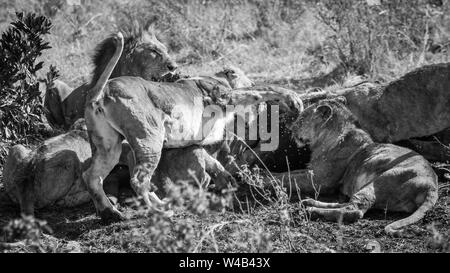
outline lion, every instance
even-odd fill
[[[166,194],[165,190],[167,186],[179,181],[192,181],[206,188],[213,182],[216,189],[221,190],[227,188],[230,184],[237,185],[234,177],[224,168],[220,162],[207,152],[206,148],[196,145],[185,147],[185,148],[163,149],[159,163],[150,181],[155,185],[157,189],[155,193],[160,199],[164,198]],[[135,165],[133,153],[131,151],[128,155],[128,165],[131,175]]]
[[[151,182],[157,186],[156,196],[165,196],[165,186],[179,180],[186,181],[196,180],[202,185],[209,185],[212,181],[216,189],[221,190],[226,188],[231,184],[235,186],[236,182],[232,174],[225,169],[220,161],[216,159],[218,153],[224,152],[229,153],[229,143],[225,141],[224,142],[213,145],[207,147],[195,146],[177,149],[163,149],[159,163],[152,178]],[[223,68],[212,76],[198,76],[194,78],[187,78],[183,79],[208,81],[206,80],[215,80],[219,81],[230,89],[251,87],[255,85],[253,81],[249,79],[241,69],[231,65]],[[120,181],[109,179],[108,184],[103,186],[104,189],[108,189],[109,193],[114,193],[107,197],[114,203],[118,202],[117,196],[119,191],[119,187]],[[128,154],[128,170],[132,171],[134,167],[134,160],[132,152],[122,151],[122,154]],[[123,147],[130,147],[124,143]],[[167,74],[168,77],[174,78]]]
[[[232,65],[229,65],[225,67],[220,71],[214,74],[215,77],[220,78],[226,79],[232,89],[248,88],[256,86],[255,85],[255,83],[247,77],[247,76],[241,69],[237,67]]]
[[[82,181],[82,171],[86,169],[89,164],[91,156],[91,150],[85,123],[83,119],[80,119],[72,126],[70,131],[64,134],[49,139],[45,141],[35,149],[31,150],[21,145],[13,146],[10,150],[3,171],[3,181],[7,194],[12,201],[19,204],[22,213],[29,215],[34,215],[34,209],[44,208],[53,205],[68,207],[74,207],[85,203],[89,201],[90,197]],[[105,185],[112,181],[120,178],[120,173],[115,173],[105,178]],[[126,158],[122,158],[120,164],[127,164]]]
[[[450,143],[449,131],[450,125],[450,111],[446,105],[450,98],[450,63],[443,63],[424,66],[408,73],[398,79],[385,84],[365,83],[331,92],[323,92],[307,94],[301,96],[306,104],[327,98],[342,96],[346,98],[348,108],[356,117],[364,130],[368,132],[375,141],[385,143],[397,143],[402,141],[402,145],[412,148],[422,154],[428,159],[446,161],[449,157],[448,149],[439,143],[429,143],[416,138],[429,137],[437,134],[444,144]]]
[[[303,202],[310,207],[309,212],[315,216],[319,216],[334,221],[354,222],[363,217],[367,210],[372,208],[400,212],[413,213],[408,217],[390,224],[384,229],[389,234],[399,232],[404,227],[420,220],[435,204],[438,198],[438,178],[429,163],[423,157],[412,150],[391,144],[381,144],[374,142],[369,134],[361,129],[354,115],[343,105],[339,99],[322,101],[307,108],[301,113],[291,127],[293,136],[298,146],[309,146],[312,152],[312,157],[307,170],[301,171],[293,171],[290,176],[286,174],[273,174],[275,178],[279,178],[290,191],[299,189],[302,194],[333,194],[337,189],[348,201],[344,203],[325,203],[309,199]]]
[[[155,36],[153,28],[151,26],[146,30],[140,28],[133,32],[127,32],[127,37],[125,38],[124,53],[122,54],[118,63],[111,75],[112,78],[125,75],[132,76],[138,76],[148,80],[160,79],[165,74],[177,69],[177,64],[169,54],[166,46],[159,41]],[[44,105],[47,111],[47,119],[52,126],[67,129],[79,118],[83,118],[86,94],[91,87],[87,83],[73,90],[66,84],[61,81],[55,81],[55,83],[48,88],[45,95]],[[115,49],[113,41],[109,38],[104,40],[97,48],[93,57],[94,71],[94,79],[99,77]]]
[[[245,139],[243,140],[235,138],[228,145],[230,149],[221,151],[218,155],[218,160],[224,165],[227,170],[235,176],[242,170],[242,166],[246,165],[250,167],[257,166],[270,171],[279,173],[297,169],[305,169],[310,159],[310,151],[306,147],[298,148],[293,138],[291,132],[287,127],[287,124],[293,121],[296,117],[291,115],[282,109],[280,109],[278,122],[279,132],[278,138],[279,142],[277,149],[266,151],[262,150],[260,146],[265,143],[259,139],[252,141]],[[333,91],[356,86],[365,82],[364,78],[360,76],[349,74],[340,82],[326,88],[326,94]],[[277,85],[263,84],[257,84],[251,86],[243,87],[242,90],[287,90]],[[312,99],[312,95],[320,94],[323,98],[325,91],[308,94],[299,94],[300,98],[305,98],[304,103],[308,102]],[[268,103],[261,115],[267,115],[270,122],[271,105]]]
[[[7,204],[15,203],[20,205],[22,214],[34,215],[34,209],[40,209],[54,205],[62,207],[73,207],[88,203],[91,199],[80,174],[88,167],[91,156],[91,149],[88,139],[87,129],[83,118],[74,123],[69,132],[45,141],[34,150],[28,149],[21,145],[17,145],[11,148],[6,161],[3,174],[3,181],[7,196],[0,195],[0,204]],[[187,181],[193,179],[204,185],[208,185],[212,182],[222,188],[234,180],[218,161],[210,155],[201,146],[192,146],[187,148],[177,149],[165,149],[162,154],[161,159],[152,181],[161,190],[158,195],[164,196],[164,186],[179,180]],[[131,149],[127,143],[123,143],[121,159],[104,181],[103,187],[109,200],[116,205],[119,201],[119,191],[122,186],[129,187],[130,176],[129,171],[133,169],[134,159]]]
[[[176,83],[152,82],[141,78],[125,76],[108,80],[123,51],[123,35],[119,32],[111,38],[116,44],[115,52],[99,79],[94,76],[88,96],[85,111],[85,117],[93,153],[91,164],[87,171],[82,174],[98,213],[102,219],[120,220],[124,217],[109,201],[102,188],[102,180],[118,162],[121,151],[121,144],[124,139],[130,144],[136,162],[131,180],[131,185],[136,194],[144,199],[147,206],[159,206],[164,204],[157,196],[151,183],[151,179],[159,162],[163,148],[182,148],[194,145],[205,146],[222,141],[226,125],[234,116],[234,112],[227,112],[225,116],[218,112],[214,118],[208,118],[208,111],[213,109],[221,111],[228,105],[255,105],[267,101],[278,101],[286,107],[290,107],[295,111],[303,110],[303,105],[296,92],[254,91],[231,90],[220,81],[212,79],[189,79],[177,81]]]
[[[205,183],[209,183],[212,177],[214,182],[224,185],[225,181],[235,181],[216,160],[199,147],[164,152],[162,158],[160,166],[156,172],[155,179],[151,180],[158,185],[162,185],[168,181],[183,180],[189,179],[188,169],[194,170],[195,176]],[[84,186],[78,178],[80,174],[76,172],[69,173],[61,164],[60,169],[53,167],[47,172],[41,168],[40,173],[46,173],[39,181],[40,188],[37,192],[34,204],[39,208],[46,207],[52,204],[56,204],[60,206],[69,207],[80,205],[90,200],[89,196]],[[128,171],[129,167],[126,157],[129,146],[123,143],[123,156],[125,156],[105,180],[103,186],[109,200],[114,204],[118,203],[119,186],[129,182]],[[22,173],[15,171],[17,167],[26,165],[26,158],[33,152],[19,145],[11,149],[8,166],[9,188],[19,187]],[[218,72],[213,76],[218,80],[222,81],[229,88],[248,87],[255,84],[238,68],[233,66],[229,66]],[[51,150],[66,149],[69,144],[73,150],[83,151],[87,154],[91,154],[89,142],[80,140],[71,144],[63,142],[72,140],[67,136],[60,136],[58,141],[49,140],[48,143],[54,143]],[[72,89],[62,81],[57,80],[52,83],[64,99],[71,93]],[[74,157],[66,158],[66,165],[87,166]],[[187,164],[177,160],[179,156],[185,158],[191,158],[186,168],[180,169],[180,165]],[[70,135],[81,133],[81,127],[78,123],[77,130],[71,129]],[[47,155],[47,161],[53,162],[53,151],[51,155]],[[65,192],[66,188],[72,188],[78,193],[74,195],[71,191]],[[12,198],[17,202],[26,196]],[[57,103],[59,101],[54,99],[45,101]],[[84,124],[84,119],[76,122]],[[50,107],[46,109],[57,109],[57,107]],[[49,200],[43,200],[46,195]],[[211,78],[205,75],[204,79]],[[44,190],[49,190],[47,195]],[[98,48],[98,52],[104,51]],[[88,134],[84,128],[84,134]],[[76,177],[71,177],[72,173]],[[165,182],[161,184],[160,180]],[[54,184],[57,180],[58,184]]]

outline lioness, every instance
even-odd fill
[[[39,209],[53,205],[64,207],[73,207],[89,202],[91,199],[81,178],[82,173],[89,165],[91,151],[84,119],[79,119],[71,128],[69,132],[47,140],[34,150],[28,149],[21,145],[16,145],[10,149],[4,168],[3,179],[7,196],[0,196],[0,204],[16,203],[20,205],[22,214],[33,215],[35,208]],[[212,178],[217,185],[224,185],[233,179],[218,162],[201,147],[195,146],[179,149],[169,149],[164,151],[152,181],[160,190],[164,190],[164,185],[179,180],[198,179],[201,184],[209,184]],[[128,144],[123,143],[123,152],[118,165],[105,179],[103,185],[109,200],[115,204],[119,201],[119,185],[129,185],[129,178],[128,169],[133,170],[134,158]],[[193,171],[192,176],[189,170]]]
[[[373,208],[393,211],[413,213],[411,216],[388,225],[385,229],[387,233],[395,233],[405,226],[416,222],[422,218],[428,210],[432,208],[438,198],[438,183],[437,176],[428,162],[420,155],[408,149],[390,144],[379,144],[374,142],[368,133],[360,129],[353,114],[338,100],[326,100],[306,108],[299,116],[292,126],[293,135],[298,146],[308,145],[312,152],[312,158],[308,168],[310,172],[295,171],[289,179],[276,175],[283,180],[285,185],[290,188],[297,187],[303,193],[314,194],[317,190],[321,193],[333,193],[337,188],[349,201],[345,203],[324,203],[312,200],[305,200],[306,205],[314,206],[308,210],[313,214],[321,216],[328,220],[339,221],[341,217],[345,221],[355,221],[363,217],[368,209]]]
[[[435,64],[422,67],[408,73],[398,79],[385,84],[364,83],[350,88],[345,88],[332,92],[323,92],[307,94],[302,96],[306,104],[321,99],[339,96],[345,96],[349,110],[355,115],[364,130],[368,132],[376,142],[395,143],[408,140],[402,143],[424,155],[427,159],[443,161],[449,160],[450,156],[449,150],[438,142],[427,142],[414,139],[415,138],[428,137],[439,133],[439,139],[444,144],[450,144],[450,111],[446,104],[450,99],[450,63]]]
[[[279,127],[278,146],[275,150],[263,151],[260,146],[265,142],[260,139],[252,141],[246,139],[242,140],[235,138],[230,142],[228,151],[221,151],[218,155],[218,159],[226,168],[230,172],[235,175],[242,170],[241,165],[248,165],[250,168],[256,165],[272,172],[287,172],[291,170],[301,169],[305,168],[310,159],[310,151],[305,147],[301,148],[297,147],[292,137],[291,132],[286,125],[296,118],[289,113],[280,109],[278,122],[277,126]],[[326,93],[330,93],[334,90],[353,87],[363,83],[364,79],[360,76],[352,75],[347,75],[342,81],[326,88]],[[276,85],[264,84],[256,84],[258,85],[244,87],[243,90],[287,90],[284,88]],[[267,103],[265,109],[260,115],[267,115],[270,122],[271,107],[270,103]],[[314,94],[299,94],[300,98],[304,98],[311,100]],[[254,119],[256,124],[249,125],[259,127],[258,119]],[[230,160],[230,156],[235,159]]]
[[[302,102],[294,92],[256,91],[232,91],[220,81],[214,80],[191,79],[183,80],[173,83],[157,83],[134,77],[121,77],[108,80],[123,50],[123,37],[120,32],[112,38],[116,45],[115,53],[98,80],[94,76],[88,96],[85,113],[86,122],[93,150],[92,164],[83,176],[96,208],[102,219],[121,219],[122,215],[109,201],[102,188],[101,178],[106,176],[117,163],[121,152],[121,142],[125,138],[132,148],[136,164],[131,181],[131,185],[134,191],[143,198],[147,206],[162,204],[161,200],[156,196],[150,181],[160,159],[162,148],[181,148],[193,145],[207,145],[222,141],[227,121],[234,117],[234,112],[208,119],[204,114],[206,107],[214,103],[220,109],[224,109],[226,105],[253,105],[270,100],[287,102],[298,111],[302,108]],[[210,126],[202,128],[205,123]]]
[[[240,68],[230,65],[226,67],[225,67],[220,71],[216,73],[215,72],[215,76],[219,78],[223,78],[227,80],[231,88],[235,89],[242,88],[247,88],[255,86],[255,83],[247,77],[247,76]]]
[[[148,80],[159,79],[165,74],[176,69],[178,65],[169,54],[167,48],[156,37],[152,28],[151,26],[146,30],[139,28],[132,32],[127,32],[127,37],[125,38],[124,53],[122,54],[118,63],[110,77],[126,76],[138,76]],[[87,92],[91,87],[87,84],[82,85],[74,90],[70,90],[68,86],[59,80],[54,85],[49,87],[46,91],[44,105],[47,110],[47,118],[51,125],[55,126],[59,126],[67,129],[77,120],[84,117],[84,109]],[[115,49],[114,41],[107,37],[97,48],[93,57],[94,71],[93,79],[98,79],[106,66]]]
[[[23,214],[33,215],[35,208],[41,208],[53,205],[68,207],[73,207],[87,202],[91,199],[81,178],[82,172],[87,168],[91,156],[91,152],[84,120],[80,119],[72,126],[70,131],[64,134],[49,139],[33,150],[28,149],[21,145],[17,145],[11,148],[7,157],[3,172],[3,181],[7,194],[15,203],[19,203]],[[105,179],[105,183],[116,178],[112,175]],[[123,164],[126,164],[126,158],[123,158]]]

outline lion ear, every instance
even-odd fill
[[[347,103],[347,101],[345,97],[343,96],[339,96],[338,98],[337,96],[335,100],[340,103],[346,105]]]
[[[146,27],[146,31],[151,37],[156,39],[155,30],[155,23],[153,22],[149,22]]]
[[[328,105],[324,104],[326,105],[321,105],[316,108],[315,112],[319,114],[323,119],[327,119],[331,118],[332,112],[332,108]]]
[[[147,20],[145,25],[145,29],[149,35],[156,37],[155,36],[155,31],[158,20],[158,18],[157,16],[153,16]]]
[[[224,70],[224,71],[226,75],[229,79],[233,79],[237,78],[236,72],[233,70],[228,68]]]
[[[134,19],[132,23],[132,33],[134,37],[138,37],[142,35],[142,27],[139,22],[138,20]]]
[[[147,31],[152,37],[155,37],[155,29],[154,24],[152,24],[148,26]]]

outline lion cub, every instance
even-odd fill
[[[326,100],[311,106],[302,112],[292,127],[294,137],[298,146],[310,145],[312,153],[312,159],[309,166],[314,172],[314,184],[325,189],[338,189],[349,201],[345,203],[326,203],[309,199],[304,201],[312,215],[325,218],[326,220],[352,222],[362,218],[368,209],[372,208],[400,212],[413,213],[408,217],[385,226],[386,233],[394,233],[400,231],[404,227],[420,220],[435,204],[438,198],[438,179],[431,166],[422,156],[411,150],[390,144],[382,144],[374,143],[369,134],[359,128],[356,120],[349,110],[339,100],[335,100]]]

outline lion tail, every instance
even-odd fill
[[[116,44],[116,48],[114,54],[108,63],[105,69],[96,82],[92,82],[91,86],[93,85],[90,92],[91,103],[95,103],[99,101],[103,96],[104,89],[108,80],[110,77],[116,65],[119,60],[123,50],[124,46],[124,38],[122,33],[118,31],[118,33],[113,35],[112,37]]]
[[[425,216],[426,212],[430,210],[436,203],[438,199],[438,193],[437,189],[429,189],[426,196],[424,202],[420,206],[413,214],[406,218],[397,221],[386,226],[385,229],[386,233],[391,234],[395,233],[399,231],[404,227],[410,225],[419,221]]]

